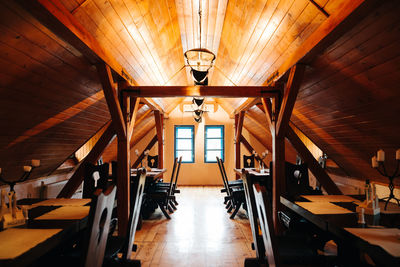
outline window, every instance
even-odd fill
[[[194,128],[193,124],[188,126],[175,126],[175,157],[179,157],[182,156],[182,162],[185,163],[194,163]]]
[[[213,163],[217,162],[216,159],[217,156],[224,160],[224,126],[220,125],[216,126],[205,126],[205,157],[204,161],[207,163]]]

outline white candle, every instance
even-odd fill
[[[379,166],[378,162],[376,158],[376,156],[375,156],[373,157],[372,158],[372,166],[373,168],[377,168]]]
[[[396,152],[396,160],[400,160],[400,150],[399,148]]]
[[[30,172],[32,168],[31,166],[23,166],[23,170],[26,172]]]
[[[381,148],[379,151],[378,149],[377,156],[377,161],[380,162],[386,161],[385,160],[385,153]]]
[[[40,166],[40,160],[36,160],[32,159],[31,164],[33,167],[37,167]]]

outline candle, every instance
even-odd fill
[[[372,158],[372,166],[373,168],[377,168],[379,166],[376,156],[375,156],[373,157]]]
[[[31,164],[33,167],[37,167],[40,166],[40,160],[36,160],[32,159]]]
[[[385,160],[385,153],[381,148],[379,151],[378,149],[377,156],[377,161],[380,162],[386,161]]]
[[[399,148],[396,152],[396,160],[400,160],[400,150]]]
[[[23,166],[23,170],[26,172],[30,172],[32,168],[31,166]]]

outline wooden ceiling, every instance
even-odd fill
[[[43,164],[36,176],[49,173],[66,159],[110,119],[95,68],[70,44],[59,38],[34,18],[23,8],[12,1],[1,1],[0,20],[1,67],[0,72],[0,112],[3,125],[0,142],[0,166],[11,175],[17,176],[20,167],[32,158],[40,158]],[[398,135],[399,93],[399,13],[400,9],[398,1],[365,1],[380,3],[352,29],[329,47],[308,66],[291,121],[350,175],[362,178],[378,176],[369,168],[369,159],[378,148],[393,149],[400,146]],[[264,85],[267,80],[330,16],[334,16],[348,0],[276,0],[202,0],[202,46],[218,56],[210,74],[210,85]],[[61,0],[67,9],[86,30],[95,37],[102,47],[109,52],[139,85],[192,85],[193,81],[185,64],[183,54],[186,50],[199,46],[198,0]],[[243,126],[266,146],[270,147],[270,140],[262,110],[255,105],[247,113]],[[142,106],[138,116],[147,115],[139,122],[133,139],[137,141],[154,125],[154,118],[148,115],[148,106]],[[247,99],[215,99],[230,115]],[[153,103],[168,113],[183,99],[162,98],[153,99]]]

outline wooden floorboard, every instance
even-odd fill
[[[156,211],[149,220],[144,220],[142,229],[136,232],[135,242],[138,246],[138,251],[132,254],[132,258],[140,259],[143,266],[189,266],[193,267],[202,266],[243,266],[245,257],[255,257],[255,252],[251,250],[251,229],[244,210],[240,211],[234,220],[229,219],[229,215],[224,207],[222,194],[219,187],[185,187],[180,187],[181,193],[177,196],[178,210],[171,214],[171,220],[165,219],[160,210]]]

